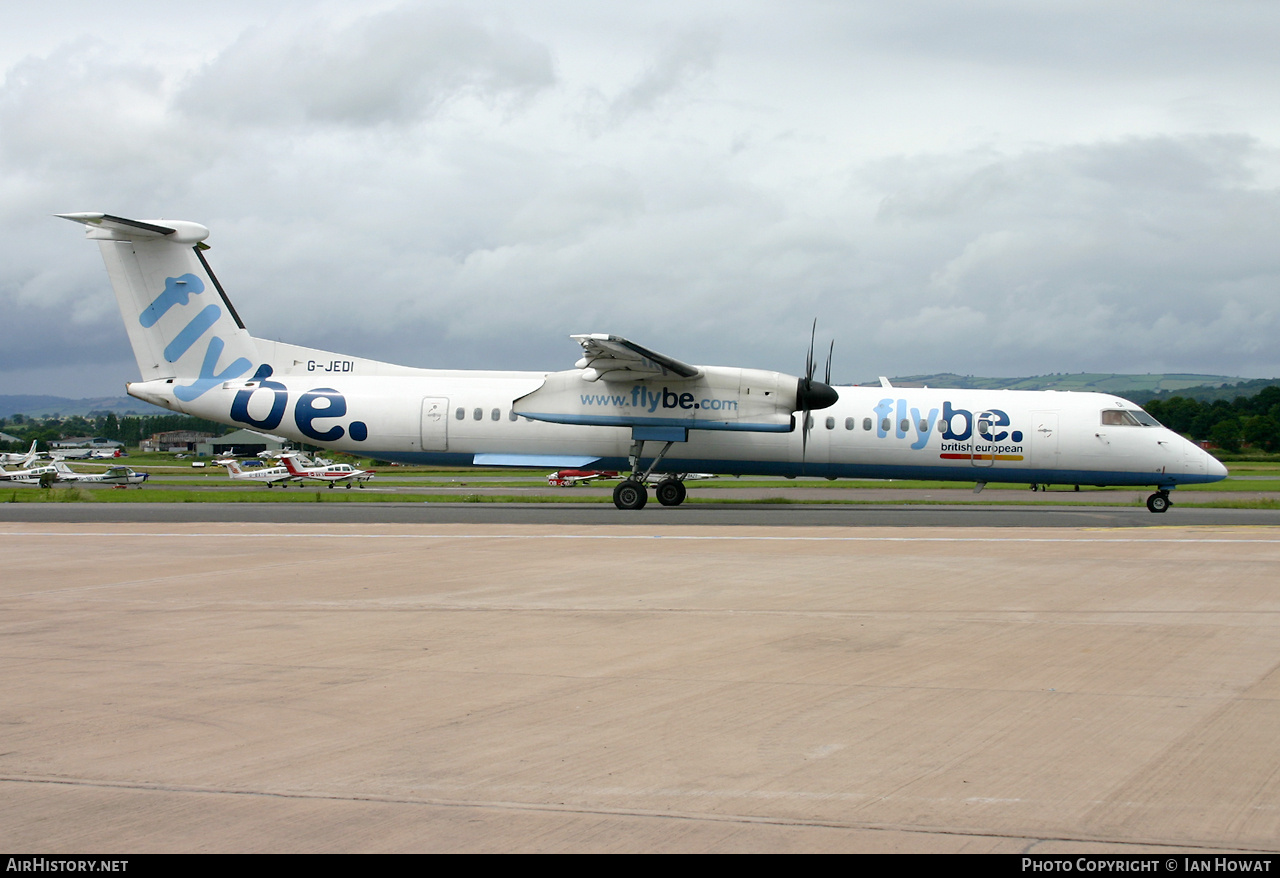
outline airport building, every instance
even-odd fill
[[[200,456],[227,456],[250,457],[266,451],[277,452],[290,447],[290,441],[281,437],[245,429],[240,429],[220,437],[210,438],[197,444],[194,449]]]

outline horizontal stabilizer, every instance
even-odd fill
[[[208,228],[200,224],[187,221],[145,220],[134,220],[98,212],[78,212],[55,215],[88,226],[87,235],[90,239],[125,241],[153,239],[166,239],[175,243],[191,245],[201,242],[210,235]]]

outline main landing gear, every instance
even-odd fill
[[[674,478],[667,478],[658,483],[655,490],[655,494],[660,504],[669,507],[680,506],[686,498],[686,489],[681,480]]]
[[[642,509],[647,504],[648,494],[646,483],[650,475],[672,446],[674,441],[666,441],[661,451],[643,472],[639,471],[640,458],[643,448],[643,440],[634,440],[632,446],[630,457],[632,474],[613,489],[613,500],[617,509],[632,510]],[[658,482],[655,489],[655,494],[659,503],[664,506],[672,507],[681,505],[686,498],[686,489],[679,477],[667,477]]]
[[[1166,512],[1172,504],[1167,490],[1162,490],[1154,493],[1147,498],[1146,505],[1149,511],[1153,513],[1162,513]]]
[[[617,485],[612,493],[616,508],[635,510],[644,508],[649,497],[645,483],[636,478],[628,478]],[[688,492],[679,478],[665,478],[655,486],[655,496],[660,504],[667,507],[680,506],[686,498]]]
[[[640,481],[629,478],[616,485],[613,491],[613,500],[617,509],[630,510],[638,510],[644,508],[648,499],[646,486]]]

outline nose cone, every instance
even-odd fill
[[[1224,479],[1228,474],[1228,470],[1226,466],[1211,455],[1205,452],[1207,459],[1205,467],[1207,475],[1220,479]]]
[[[807,410],[812,411],[826,408],[835,404],[839,398],[837,391],[829,385],[815,380],[810,382],[806,389],[806,382],[803,378],[798,381],[796,400],[797,410]]]

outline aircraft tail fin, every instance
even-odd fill
[[[216,463],[224,466],[230,475],[238,475],[244,473],[238,461],[234,459],[221,459],[216,461]]]
[[[179,399],[192,400],[218,384],[251,373],[262,361],[254,339],[248,333],[203,256],[208,229],[194,222],[159,220],[138,221],[101,213],[71,213],[58,216],[87,225],[87,238],[98,241],[144,382],[168,379],[179,385],[173,392]]]

